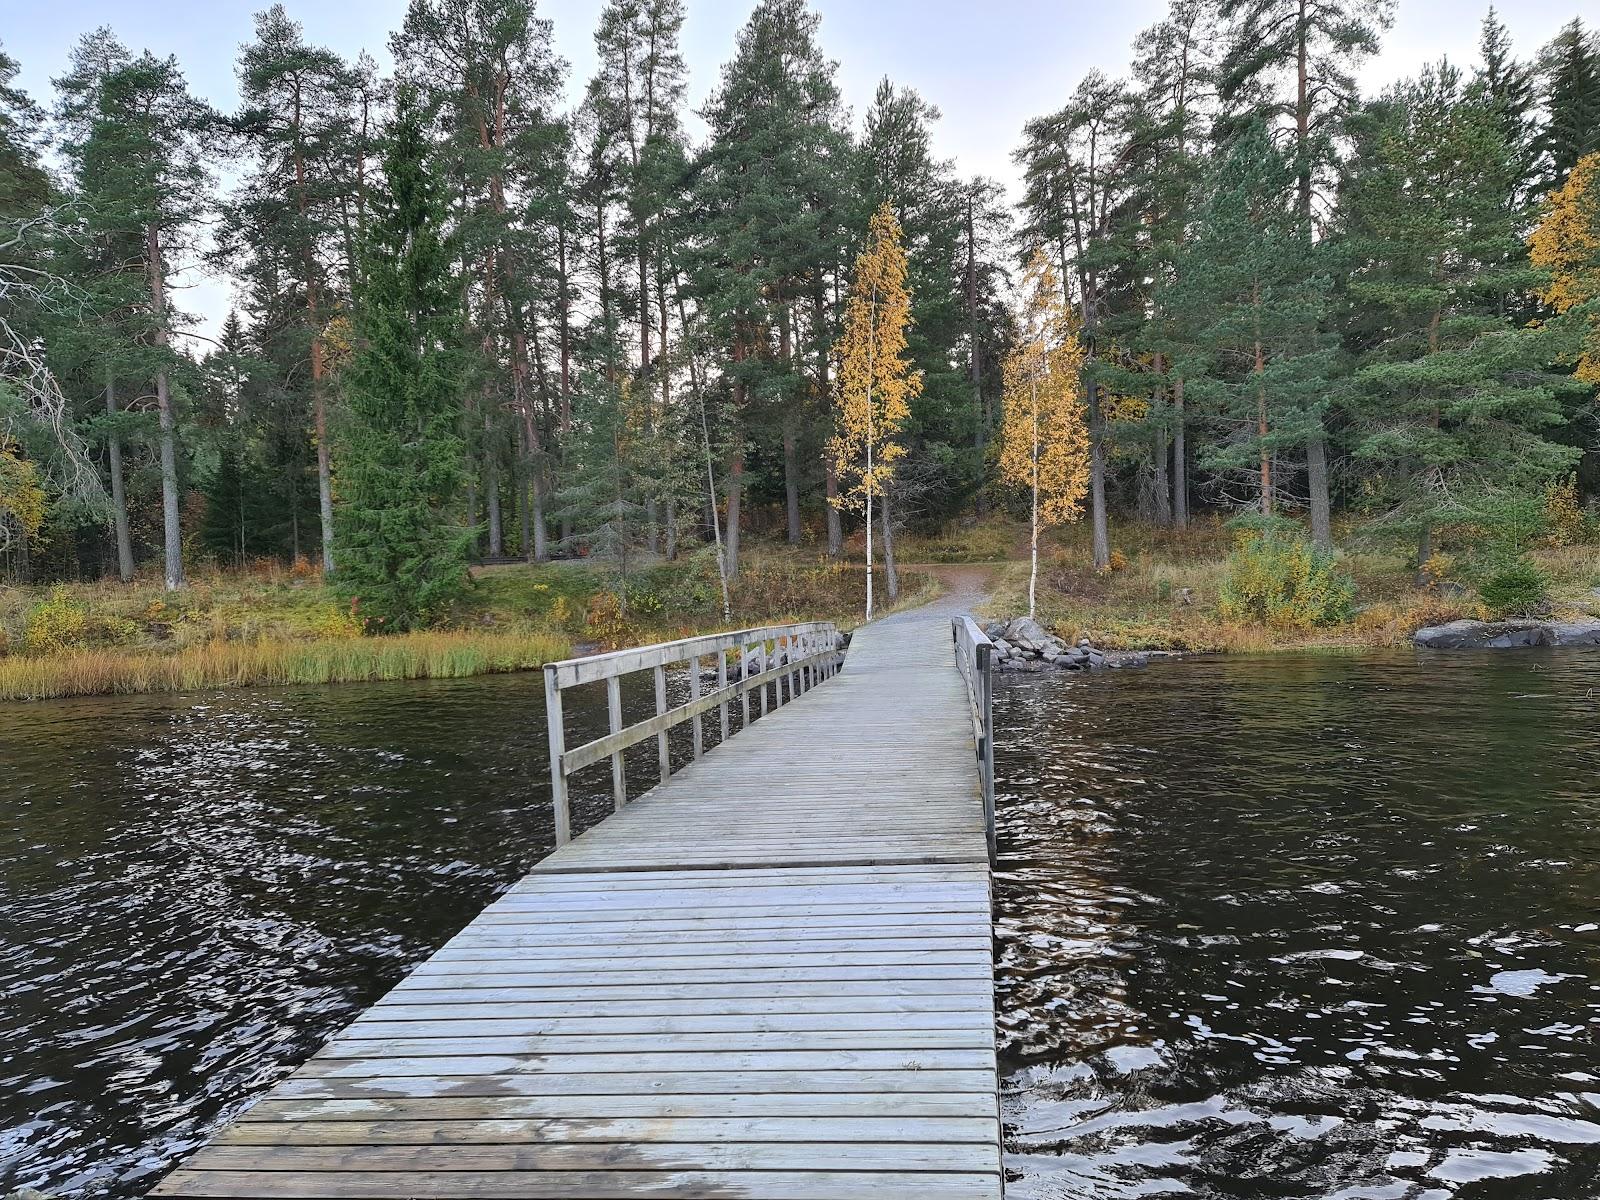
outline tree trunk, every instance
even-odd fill
[[[894,527],[890,494],[886,489],[882,494],[880,503],[885,573],[888,596],[891,604],[897,600],[899,595],[899,582],[894,551]]]
[[[726,575],[729,580],[737,577],[740,539],[740,516],[744,463],[742,451],[736,450],[731,456],[729,466],[729,476],[726,486],[726,530],[724,540],[724,558]]]
[[[1423,526],[1418,534],[1417,553],[1417,566],[1415,578],[1417,586],[1424,586],[1428,581],[1426,565],[1433,555],[1431,526]]]
[[[837,505],[839,495],[837,466],[831,454],[826,456],[825,469],[826,476],[825,483],[827,542],[829,558],[838,559],[842,554],[843,546],[841,514]]]
[[[676,561],[678,554],[678,532],[676,508],[676,501],[669,496],[665,504],[665,556],[668,561]]]
[[[827,552],[830,558],[837,559],[842,555],[843,543],[841,514],[837,504],[839,496],[837,466],[831,453],[824,452]],[[825,338],[818,336],[819,348],[817,365],[818,381],[818,394],[826,404],[830,399],[829,352]],[[820,332],[825,329],[825,308],[826,302],[823,283],[819,275],[813,286],[813,329]]]
[[[1255,377],[1259,465],[1260,509],[1265,516],[1273,513],[1273,489],[1270,451],[1267,444],[1269,428],[1267,404],[1264,387],[1264,349],[1260,333],[1260,295],[1259,284],[1253,284],[1252,301],[1255,326],[1254,355],[1253,373]]]
[[[503,535],[499,467],[499,457],[494,442],[491,415],[486,411],[484,415],[484,483],[487,511],[488,533],[488,557],[495,558],[503,555]]]
[[[571,391],[571,366],[572,350],[571,327],[571,299],[565,221],[557,222],[559,297],[560,404],[558,431],[561,439],[556,451],[562,456],[566,453],[572,422]],[[559,537],[565,542],[572,537],[572,524],[570,518],[562,517]]]
[[[1168,433],[1164,410],[1155,428],[1152,447],[1154,516],[1159,525],[1166,527],[1172,524],[1171,494],[1168,473]],[[1164,409],[1165,382],[1157,386],[1155,397],[1157,411]],[[1154,358],[1154,368],[1159,379],[1164,369],[1164,357],[1158,352]]]
[[[326,403],[321,383],[322,357],[319,339],[313,341],[314,413],[317,444],[317,457],[319,508],[321,531],[321,551],[324,573],[331,574],[334,570],[333,548],[334,540],[334,522],[331,492],[331,466]]]
[[[977,305],[975,250],[975,228],[972,197],[969,191],[966,201],[964,220],[966,251],[964,290],[968,321],[970,378],[973,389],[975,430],[974,447],[981,481],[983,473],[987,432],[987,415],[985,411],[981,383],[982,377]],[[975,514],[984,516],[986,507],[984,494],[981,483],[974,495]]]
[[[1110,565],[1109,531],[1106,504],[1104,435],[1100,419],[1100,410],[1097,385],[1090,384],[1090,449],[1091,471],[1090,491],[1092,531],[1092,562],[1095,570],[1108,570]]]
[[[1308,440],[1306,449],[1311,531],[1314,544],[1320,549],[1329,550],[1333,549],[1325,436],[1320,429]]]
[[[788,544],[798,546],[801,541],[801,528],[799,498],[799,470],[797,458],[797,437],[793,412],[785,417],[783,429],[783,443]]]
[[[165,301],[164,269],[159,231],[154,223],[146,229],[146,247],[152,308],[156,321],[154,339],[162,360],[156,372],[156,386],[160,433],[160,459],[163,503],[164,582],[168,592],[184,588],[179,494],[178,490],[175,415],[164,357],[170,339]]]
[[[133,582],[135,567],[129,525],[120,437],[113,428],[108,439],[108,455],[119,580],[124,583]],[[108,369],[106,383],[106,407],[108,415],[115,419],[120,410],[116,399],[114,374]]]
[[[1173,522],[1175,527],[1181,529],[1186,528],[1189,522],[1188,479],[1186,444],[1186,424],[1184,404],[1184,381],[1181,375],[1174,383],[1173,468]]]
[[[526,450],[525,443],[519,443],[521,470],[514,469],[515,485],[515,507],[519,530],[519,548],[523,557],[528,561],[533,561],[531,546],[532,533],[531,496],[532,461]]]

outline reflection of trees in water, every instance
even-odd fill
[[[1002,873],[997,885],[1002,1059],[1012,1197],[1113,1197],[1183,1189],[1207,1196],[1335,1195],[1348,1188],[1412,1197],[1482,1179],[1495,1196],[1589,1195],[1600,1172],[1600,1054],[1584,1031],[1600,1023],[1600,931],[1588,931],[1600,862],[1599,745],[1583,734],[1583,698],[1600,679],[1600,658],[1458,660],[1439,666],[1396,658],[1225,660],[1098,678],[1009,680],[997,698]]]

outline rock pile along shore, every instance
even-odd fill
[[[1096,671],[1121,667],[1146,665],[1148,658],[1146,654],[1110,652],[1094,647],[1087,638],[1071,646],[1051,633],[1031,617],[1022,616],[1003,622],[992,622],[983,630],[995,645],[996,668],[1003,671],[1034,672],[1055,669]]]

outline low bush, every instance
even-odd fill
[[[34,606],[27,614],[21,644],[22,652],[32,655],[54,655],[99,645],[117,645],[129,641],[138,631],[133,622],[120,617],[97,615],[65,587],[55,587],[45,600]]]
[[[1539,566],[1524,556],[1517,556],[1490,569],[1479,584],[1479,592],[1485,606],[1497,617],[1535,615],[1548,606],[1549,578]]]
[[[1219,591],[1218,608],[1221,615],[1230,620],[1254,619],[1278,628],[1313,628],[1341,624],[1351,617],[1355,592],[1355,582],[1330,554],[1317,549],[1292,522],[1255,520],[1238,527],[1234,550],[1227,560],[1224,580]]]

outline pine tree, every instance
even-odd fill
[[[430,168],[424,120],[415,95],[402,91],[383,149],[383,189],[374,192],[372,221],[363,253],[363,282],[355,298],[355,354],[347,373],[345,426],[335,463],[338,584],[374,630],[403,631],[436,618],[466,587],[469,534],[450,517],[463,481],[461,319],[452,250],[442,235],[446,214],[445,186]]]
[[[872,217],[866,245],[858,257],[845,310],[842,335],[837,349],[838,369],[834,434],[829,447],[841,485],[840,504],[864,509],[866,529],[866,619],[873,614],[873,507],[875,494],[880,497],[905,454],[901,433],[910,415],[910,404],[922,386],[906,355],[912,300],[907,288],[907,265],[899,224],[887,202]],[[897,592],[892,563],[888,565],[891,600]]]
[[[476,349],[475,380],[466,397],[472,415],[468,446],[474,469],[467,482],[470,497],[482,486],[490,555],[503,551],[502,495],[507,475],[503,469],[513,440],[507,427],[508,413],[520,427],[522,477],[530,481],[535,558],[544,558],[544,441],[535,316],[530,310],[535,293],[531,248],[517,206],[523,196],[537,203],[566,143],[554,110],[566,68],[553,49],[551,21],[537,16],[534,0],[411,0],[401,31],[391,38],[391,52],[422,89],[424,104],[440,123],[448,170],[461,195],[455,222],[463,260],[473,266],[465,334]]]
[[[1035,249],[1021,280],[1022,308],[1018,344],[1005,360],[1004,418],[999,467],[1001,482],[1029,490],[1031,522],[1029,596],[1029,617],[1035,616],[1040,528],[1076,519],[1081,513],[1090,473],[1088,431],[1079,378],[1085,358],[1049,259],[1042,249]]]
[[[83,39],[74,54],[69,74],[56,83],[63,96],[63,118],[69,133],[66,149],[88,210],[86,233],[111,243],[133,245],[148,292],[147,317],[135,335],[154,378],[158,412],[165,583],[170,591],[184,586],[180,513],[179,397],[172,378],[183,362],[171,345],[177,317],[167,294],[173,254],[187,246],[210,203],[210,178],[206,163],[206,141],[220,126],[216,114],[190,94],[175,58],[160,59],[148,53],[133,59],[104,29]]]
[[[1309,240],[1318,217],[1316,200],[1319,190],[1331,177],[1341,128],[1356,102],[1355,69],[1378,50],[1380,33],[1391,24],[1395,0],[1221,0],[1218,13],[1231,24],[1231,42],[1219,68],[1218,89],[1225,113],[1224,131],[1236,131],[1261,120],[1274,129],[1283,121],[1289,126],[1295,179],[1295,210]],[[1308,497],[1316,539],[1324,547],[1331,543],[1327,519],[1330,508],[1326,432],[1320,420],[1305,439]],[[1280,92],[1283,78],[1292,82]]]
[[[770,447],[782,438],[755,439],[782,424],[783,413],[802,399],[807,383],[802,342],[795,335],[795,314],[811,303],[844,256],[837,187],[848,152],[833,64],[816,43],[818,20],[802,0],[761,0],[738,36],[737,49],[705,111],[711,139],[695,165],[697,180],[693,200],[698,236],[689,269],[691,290],[723,352],[736,434],[730,438],[726,480],[726,552],[729,574],[736,576],[748,449]],[[808,349],[819,350],[825,322],[811,322]]]
[[[1196,399],[1214,406],[1228,432],[1205,456],[1207,465],[1223,473],[1225,489],[1237,480],[1264,515],[1295,496],[1276,466],[1282,453],[1318,436],[1331,356],[1318,329],[1325,316],[1328,281],[1319,271],[1319,252],[1293,208],[1297,171],[1292,158],[1274,146],[1264,127],[1257,125],[1239,136],[1207,182],[1209,198],[1198,214],[1196,233],[1180,259],[1174,299],[1190,332],[1177,360]]]
[[[255,15],[255,40],[241,48],[238,69],[243,109],[234,122],[251,151],[251,171],[235,200],[231,223],[246,257],[243,274],[247,280],[262,276],[275,288],[263,317],[281,324],[285,346],[294,356],[280,365],[286,382],[303,379],[309,391],[310,422],[314,435],[323,568],[331,574],[334,564],[330,449],[328,356],[324,331],[349,290],[334,266],[340,242],[337,215],[345,186],[342,156],[348,148],[343,132],[351,116],[346,99],[357,83],[353,73],[334,52],[305,44],[300,26],[289,19],[281,3]],[[298,303],[293,310],[278,302],[285,285],[293,285]]]
[[[1355,457],[1369,469],[1367,484],[1380,526],[1415,536],[1419,571],[1432,554],[1434,529],[1445,524],[1493,525],[1507,495],[1532,492],[1571,467],[1578,451],[1549,440],[1545,433],[1563,421],[1561,400],[1574,381],[1547,369],[1568,347],[1560,328],[1519,326],[1503,316],[1501,291],[1521,278],[1506,278],[1503,266],[1513,256],[1516,229],[1502,202],[1511,168],[1494,106],[1464,92],[1459,72],[1443,64],[1394,89],[1361,139],[1344,198],[1343,229],[1355,266],[1347,287],[1355,307],[1351,335],[1360,356],[1352,381],[1352,407],[1360,424]]]

